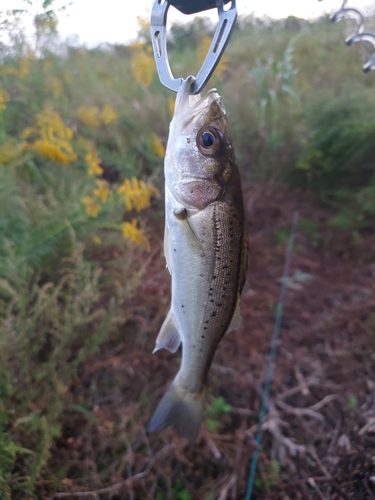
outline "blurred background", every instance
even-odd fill
[[[357,44],[348,49],[343,41],[356,27],[352,20],[332,25],[326,12],[340,8],[341,1],[265,3],[261,7],[238,1],[240,16],[226,52],[208,86],[217,88],[225,103],[243,183],[250,244],[248,277],[242,300],[244,329],[227,335],[219,347],[211,371],[204,425],[198,442],[189,448],[172,429],[148,437],[145,432],[150,415],[179,367],[179,356],[162,352],[152,355],[155,338],[170,305],[170,279],[163,256],[164,206],[163,160],[175,95],[160,85],[156,72],[149,35],[150,2],[136,2],[138,7],[107,1],[105,12],[84,1],[10,2],[0,16],[0,499],[52,498],[211,500],[244,499],[256,431],[291,221],[296,210],[300,213],[275,372],[253,498],[273,500],[375,498],[375,73],[363,74],[361,67],[371,56],[371,45]],[[169,53],[174,75],[196,74],[207,52],[215,27],[215,15],[183,18],[171,10]],[[366,15],[366,30],[375,32],[374,4],[357,2]]]

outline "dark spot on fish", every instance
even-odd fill
[[[195,348],[197,346],[194,345],[191,347]]]
[[[212,313],[212,317],[215,317],[217,313],[215,312],[217,311],[213,311]]]
[[[176,252],[176,249],[174,247],[174,252]]]
[[[207,320],[206,319],[205,324],[208,324],[209,322],[209,320]]]
[[[204,327],[204,330],[207,330],[207,327]],[[202,337],[203,337],[203,336],[202,335]]]
[[[181,305],[182,308],[184,308],[184,305]]]
[[[216,279],[217,277],[215,274],[212,278],[212,279]]]
[[[204,334],[203,336],[202,334],[201,338],[205,338]]]
[[[213,298],[212,300],[211,298],[210,302],[214,302]]]

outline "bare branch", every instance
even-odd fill
[[[155,463],[164,455],[168,453],[168,452],[176,447],[173,443],[162,448],[150,461],[144,471],[134,475],[128,478],[118,482],[110,486],[95,490],[90,491],[72,492],[68,492],[56,493],[49,499],[52,500],[56,498],[79,497],[88,497],[92,496],[96,498],[101,494],[113,492],[136,481],[140,480],[146,477],[150,472]]]

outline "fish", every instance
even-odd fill
[[[179,371],[158,406],[148,425],[148,432],[160,431],[171,425],[192,445],[199,435],[203,416],[208,374],[216,349],[225,334],[242,326],[240,307],[240,295],[246,280],[248,245],[245,215],[240,176],[229,130],[226,112],[221,98],[214,88],[203,97],[189,95],[194,76],[182,81],[177,92],[174,115],[170,125],[164,165],[165,183],[165,219],[164,252],[172,284],[171,307],[157,337],[154,352],[165,348],[174,354],[182,343],[182,357]]]

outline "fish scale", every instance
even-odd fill
[[[211,205],[207,210],[212,211],[212,219],[209,213],[207,219],[210,227],[211,240],[205,242],[205,247],[215,250],[202,258],[196,273],[204,276],[199,276],[200,297],[202,297],[201,307],[203,311],[202,320],[194,321],[180,326],[182,331],[186,328],[189,334],[183,341],[182,363],[178,378],[182,385],[192,391],[201,389],[202,384],[206,382],[207,374],[214,354],[218,344],[227,331],[235,311],[238,299],[238,252],[233,252],[232,247],[240,249],[242,244],[243,232],[239,225],[236,229],[220,222],[220,220],[225,220],[231,212],[226,204],[218,202]],[[185,279],[185,274],[177,274],[174,283],[176,288],[182,290]],[[203,227],[201,223],[191,223],[195,233],[200,236],[199,229]],[[181,294],[175,293],[176,302],[172,301],[172,306],[179,307]]]

